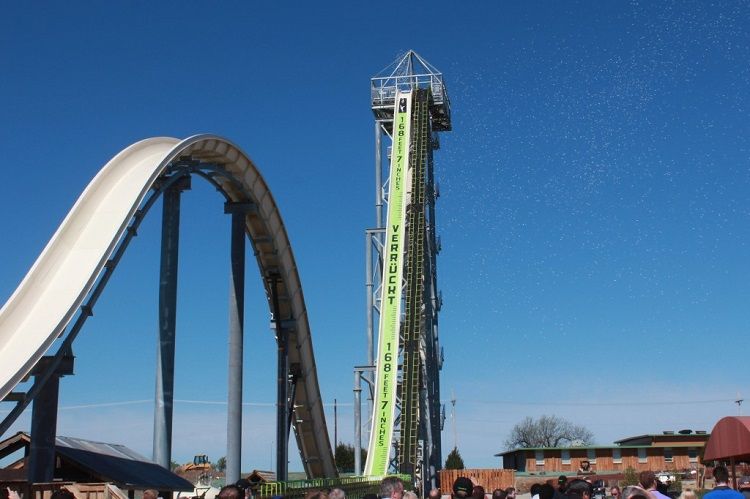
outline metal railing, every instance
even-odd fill
[[[371,78],[371,98],[373,106],[392,105],[396,94],[398,90],[407,91],[411,89],[428,88],[432,91],[433,99],[435,104],[443,104],[447,99],[443,79],[441,74],[420,74],[414,75],[379,77]]]
[[[352,476],[354,477],[327,478],[279,482],[268,482],[257,485],[253,495],[257,499],[269,499],[279,495],[285,499],[303,499],[308,492],[328,491],[334,488],[339,488],[345,491],[347,499],[361,499],[366,493],[379,494],[379,489],[382,477]],[[407,489],[411,487],[411,477],[407,475],[394,475],[401,479]]]

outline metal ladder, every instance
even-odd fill
[[[412,121],[412,147],[410,153],[410,164],[413,165],[411,189],[412,193],[407,216],[407,249],[405,275],[405,312],[403,336],[404,351],[403,358],[403,378],[401,388],[401,400],[402,406],[400,430],[399,463],[400,472],[414,475],[418,474],[418,446],[420,423],[420,391],[422,386],[420,344],[424,321],[423,315],[424,303],[424,268],[426,229],[425,216],[425,174],[427,157],[431,139],[429,115],[429,90],[416,90],[414,94]]]

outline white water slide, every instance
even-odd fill
[[[252,162],[238,147],[221,137],[203,135],[181,140],[163,137],[143,140],[123,150],[105,165],[86,188],[16,290],[0,310],[0,400],[4,399],[30,371],[66,328],[92,289],[140,206],[157,180],[174,160],[185,156],[219,166],[227,175],[215,177],[219,187],[233,202],[253,203],[258,208],[245,216],[246,231],[253,245],[260,270],[278,272],[280,279],[278,286],[280,315],[289,323],[290,333],[289,363],[298,363],[302,370],[295,393],[294,408],[295,433],[306,471],[313,477],[331,477],[336,475],[321,399],[304,297],[291,246],[278,209],[265,182]]]

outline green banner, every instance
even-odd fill
[[[381,292],[376,386],[374,395],[373,418],[365,472],[366,476],[379,476],[387,474],[394,424],[398,363],[402,286],[406,204],[405,199],[409,180],[407,175],[410,140],[411,92],[396,94],[393,127],[393,142],[391,154],[387,223],[383,252],[383,278]]]

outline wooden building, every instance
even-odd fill
[[[698,459],[710,435],[703,431],[695,432],[688,430],[677,432],[664,432],[660,434],[634,436],[616,441],[612,446],[584,446],[525,448],[515,449],[495,455],[503,459],[502,468],[513,469],[519,473],[540,474],[619,474],[629,468],[639,471],[648,470],[657,471],[698,469],[702,467]]]
[[[43,484],[30,484],[27,480],[27,464],[31,440],[28,433],[20,432],[0,442],[0,459],[10,459],[19,454],[11,463],[0,469],[0,487],[7,487],[23,493],[23,497],[40,499],[47,498],[54,489],[64,487],[74,493],[78,499],[122,499],[140,497],[144,489],[156,489],[164,494],[174,492],[193,492],[194,485],[125,446],[60,436],[56,437],[55,446],[54,482]]]

